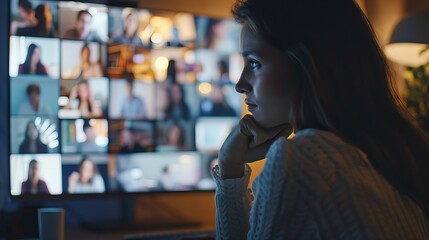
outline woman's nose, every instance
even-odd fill
[[[240,78],[235,87],[235,90],[239,93],[243,94],[251,92],[252,88],[248,81],[247,80],[246,76],[245,76],[244,72],[243,72],[240,77]]]

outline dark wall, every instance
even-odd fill
[[[9,1],[3,1],[0,10],[0,210],[4,209],[7,201],[8,191],[9,188],[8,183],[8,137],[9,134],[8,129],[8,88],[9,90],[8,81],[8,52],[9,46],[8,35],[8,31]]]

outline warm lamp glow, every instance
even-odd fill
[[[211,93],[213,89],[212,85],[209,83],[201,83],[198,87],[199,92],[203,95],[207,95]]]
[[[429,51],[422,52],[423,50],[429,47],[429,46],[425,44],[411,43],[392,43],[385,46],[385,53],[388,58],[393,61],[406,66],[417,67],[429,62]]]

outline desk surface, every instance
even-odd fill
[[[101,233],[83,229],[78,226],[66,226],[65,231],[65,240],[73,240],[77,239],[82,240],[123,240],[127,236],[131,236],[143,234],[163,232],[159,230],[154,231],[146,230],[141,231],[125,232],[116,232],[110,233],[112,232]],[[214,230],[214,226],[198,226],[200,227],[181,228],[165,230],[165,231],[170,232],[174,231],[178,233],[198,231],[210,231]]]

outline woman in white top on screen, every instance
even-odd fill
[[[93,95],[90,90],[88,82],[86,80],[82,80],[75,86],[71,90],[69,98],[69,105],[65,108],[72,109],[76,109],[80,111],[81,116],[85,118],[100,117],[104,114],[101,109],[96,103]]]
[[[72,172],[69,177],[68,193],[101,193],[105,192],[105,187],[103,179],[98,171],[97,165],[90,159],[84,156],[81,161],[79,165],[79,172]]]
[[[65,74],[63,78],[72,79],[81,79],[86,80],[90,78],[103,77],[103,72],[101,64],[97,62],[92,62],[91,59],[91,50],[88,44],[84,44],[81,50],[81,56],[80,63],[76,65],[72,68],[71,72]]]

